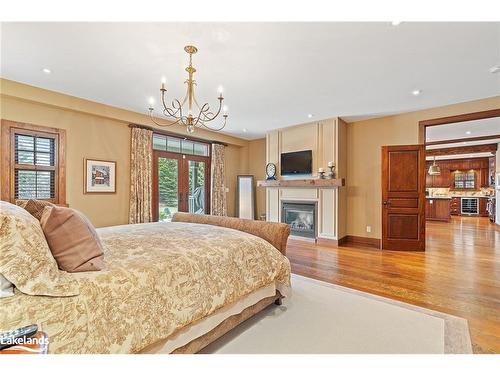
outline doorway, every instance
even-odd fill
[[[420,142],[424,144],[426,149],[426,219],[428,225],[451,224],[460,225],[464,223],[487,229],[495,227],[494,223],[500,223],[500,219],[497,214],[499,186],[495,183],[495,176],[499,168],[496,164],[498,149],[500,142],[500,109],[465,114],[423,121],[419,122]]]
[[[210,149],[208,144],[191,140],[159,135],[154,134],[153,147],[152,175],[153,181],[153,220],[158,221],[170,221],[175,212],[185,212],[201,214],[208,214],[210,210],[210,170],[211,166]]]

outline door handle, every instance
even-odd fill
[[[384,201],[383,204],[384,206],[389,207],[390,205],[390,201]]]

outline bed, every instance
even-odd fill
[[[16,291],[14,296],[0,300],[0,331],[35,323],[50,336],[49,353],[195,353],[241,322],[277,300],[290,295],[290,266],[288,260],[278,249],[284,252],[289,231],[287,227],[276,224],[216,218],[203,215],[188,215],[178,214],[171,223],[154,223],[117,226],[97,229],[105,250],[105,269],[97,272],[85,272],[71,274],[79,281],[80,295],[69,297],[32,296]]]

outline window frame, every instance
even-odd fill
[[[161,151],[176,154],[195,156],[211,159],[211,147],[212,143],[207,141],[202,140],[195,138],[183,137],[178,135],[174,135],[157,132],[154,131],[152,137],[152,147],[153,151]],[[173,139],[177,139],[179,142],[179,151],[168,150],[168,138]],[[166,149],[155,148],[154,143],[155,136],[165,138],[165,143]],[[207,148],[207,154],[205,155],[196,154],[194,151],[194,147],[196,144],[205,145]],[[183,151],[183,143],[184,141],[193,143],[193,153]]]
[[[0,195],[2,200],[14,203],[19,198],[15,198],[15,170],[27,170],[40,171],[47,170],[54,171],[54,198],[46,199],[42,199],[60,205],[66,205],[66,160],[65,156],[66,144],[66,131],[62,129],[12,121],[1,119],[1,158],[0,162],[2,182]],[[20,164],[15,164],[15,135],[17,134],[54,139],[54,166],[47,166]]]

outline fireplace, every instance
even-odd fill
[[[317,204],[314,202],[304,202],[290,201],[288,202],[282,201],[281,207],[282,211],[281,218],[281,222],[288,224],[290,226],[291,234],[298,236],[316,239],[317,235],[316,227],[317,229]]]

